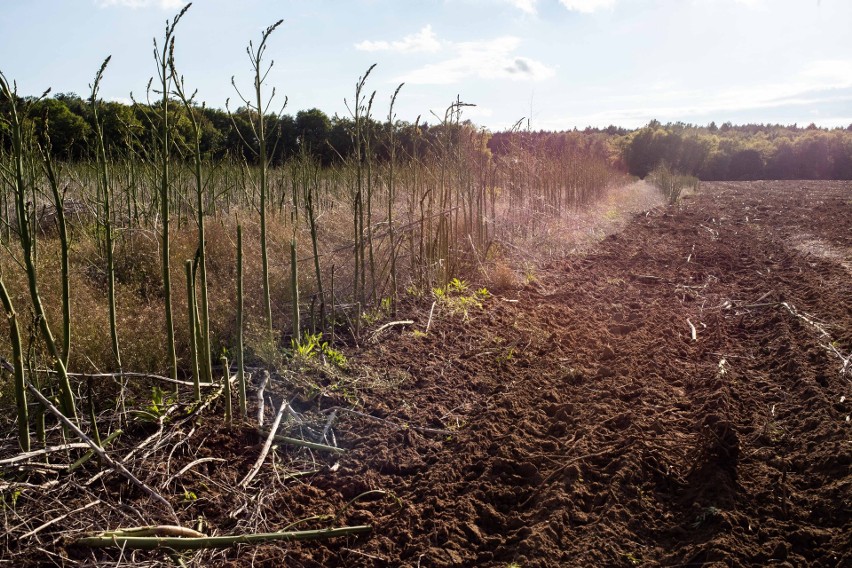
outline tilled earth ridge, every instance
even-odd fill
[[[622,233],[607,238],[586,255],[541,269],[538,283],[488,301],[484,309],[462,317],[439,313],[425,338],[403,332],[359,354],[359,362],[377,369],[403,370],[411,379],[367,396],[366,411],[395,422],[455,431],[450,435],[401,428],[372,420],[347,419],[340,439],[355,440],[339,471],[314,477],[310,488],[293,487],[293,493],[318,490],[343,502],[373,488],[392,492],[400,499],[363,504],[348,521],[374,524],[370,537],[296,547],[287,556],[289,565],[402,566],[666,566],[745,565],[852,566],[852,443],[850,371],[841,374],[843,359],[852,352],[852,290],[849,273],[838,259],[809,253],[794,246],[803,233],[849,258],[852,197],[849,183],[759,182],[704,184],[698,195],[673,208],[660,208],[635,217]]]

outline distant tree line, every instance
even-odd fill
[[[752,124],[737,126],[727,123],[717,127],[714,122],[705,127],[678,123],[663,125],[654,120],[646,126],[620,137],[617,142],[620,156],[629,173],[643,178],[659,165],[665,165],[683,174],[694,175],[703,180],[808,179],[852,179],[852,124],[848,128],[822,129],[812,124],[806,127]]]
[[[517,149],[548,156],[593,155],[603,157],[631,174],[644,178],[659,165],[706,180],[800,179],[852,179],[852,124],[848,128],[822,129],[812,125],[805,127],[763,124],[699,126],[681,123],[662,124],[655,120],[640,129],[630,130],[615,126],[560,132],[517,130],[493,133],[487,144],[495,159]],[[307,152],[325,166],[345,160],[354,154],[351,117],[330,116],[316,108],[295,113],[268,116],[267,123],[272,134],[270,141],[272,165],[281,165],[301,152]],[[48,124],[54,157],[65,160],[89,160],[93,123],[90,101],[72,93],[60,93],[51,97],[29,98],[35,133],[40,136]],[[99,104],[107,153],[112,156],[146,156],[156,136],[156,121],[151,120],[158,103],[125,104],[112,101]],[[249,110],[241,107],[230,113],[221,109],[201,107],[202,151],[211,160],[231,159],[252,163],[255,155],[245,143],[254,141]],[[368,122],[375,159],[382,160],[390,156],[388,141],[393,137],[398,156],[427,154],[443,139],[444,126],[400,121],[394,124],[394,137],[389,136],[391,125],[373,119]],[[184,109],[174,104],[170,110],[176,148],[188,148],[193,129]],[[10,140],[4,136],[2,145],[7,146]]]
[[[281,165],[304,150],[324,165],[342,161],[353,154],[353,119],[346,117],[330,116],[316,108],[297,112],[295,116],[287,114],[266,116],[267,130],[272,133],[268,142],[272,164]],[[47,127],[50,135],[53,156],[63,160],[86,160],[90,158],[94,122],[90,101],[72,93],[60,93],[50,97],[26,97],[23,101],[31,105],[29,114],[35,134],[40,138]],[[156,111],[159,103],[126,104],[114,101],[99,102],[99,114],[102,120],[107,154],[114,157],[125,156],[146,157],[157,135]],[[203,106],[198,108],[202,132],[201,149],[205,156],[215,161],[228,158],[252,163],[256,156],[246,144],[257,143],[251,125],[251,110],[239,108],[229,113],[225,110]],[[414,124],[401,121],[394,124],[396,148],[411,150],[417,144],[422,155],[440,135],[441,125]],[[174,129],[172,137],[178,152],[188,148],[193,135],[192,126],[185,109],[177,104],[169,108],[170,122]],[[370,119],[368,126],[376,142],[373,150],[377,159],[386,158],[389,151],[387,145],[389,124]],[[9,139],[4,136],[3,145],[8,147]]]

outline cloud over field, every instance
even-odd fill
[[[414,53],[434,53],[443,55],[443,60],[428,63],[403,74],[398,80],[413,84],[453,84],[468,78],[524,80],[540,80],[554,76],[554,69],[542,62],[522,55],[517,52],[521,42],[520,38],[507,35],[490,39],[458,42],[439,39],[428,24],[417,33],[405,36],[400,40],[366,40],[354,45],[356,49],[370,52],[385,51],[403,54]]]

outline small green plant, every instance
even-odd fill
[[[18,500],[22,494],[23,490],[19,488],[15,488],[10,494],[11,508],[15,509]],[[6,500],[5,496],[3,498],[4,510],[6,506]]]
[[[507,364],[513,360],[515,351],[514,352],[514,348],[511,348],[497,356],[496,361],[498,365],[503,366]]]
[[[463,280],[457,278],[453,278],[447,285],[446,288],[447,292],[451,292],[464,293],[468,288],[468,284]]]
[[[184,490],[182,501],[185,503],[193,503],[191,502],[197,501],[198,498],[196,493],[192,491],[188,490]]]
[[[303,334],[301,343],[291,339],[291,346],[294,360],[305,362],[309,361],[321,356],[328,362],[340,368],[345,367],[346,363],[346,358],[341,352],[329,346],[328,341],[322,341],[322,333],[310,334]]]
[[[383,298],[378,307],[369,310],[362,313],[360,316],[363,323],[368,326],[373,325],[385,317],[392,312],[392,298]]]
[[[339,368],[344,368],[347,363],[345,356],[339,351],[328,346],[328,342],[324,342],[321,347],[323,356],[333,365]]]
[[[658,187],[670,204],[674,205],[679,200],[683,190],[689,188],[697,192],[700,183],[697,177],[681,174],[672,169],[665,164],[661,164],[649,174],[650,179],[654,185]]]
[[[465,281],[457,278],[454,278],[443,287],[433,288],[433,295],[438,303],[447,307],[452,314],[461,314],[465,321],[469,320],[470,311],[474,309],[481,309],[483,300],[491,296],[486,288],[481,288],[468,295],[469,286]]]
[[[696,529],[712,519],[722,517],[722,511],[714,506],[708,506],[699,513],[696,517],[695,521],[692,523],[692,527]]]
[[[320,349],[320,341],[322,334],[305,334],[302,339],[302,341],[296,341],[295,339],[291,339],[291,347],[294,359],[305,360],[310,360],[316,357]]]
[[[176,394],[172,393],[168,393],[156,385],[152,387],[151,402],[144,410],[135,410],[134,413],[144,420],[155,422],[166,415],[168,408],[174,404],[176,400]]]
[[[423,290],[414,284],[409,284],[405,290],[406,294],[412,297],[421,297],[424,295]]]

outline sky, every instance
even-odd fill
[[[250,40],[257,46],[264,28],[283,18],[283,23],[269,38],[266,59],[274,64],[267,78],[267,96],[275,89],[273,108],[280,108],[287,96],[286,114],[317,107],[330,115],[348,116],[357,80],[375,63],[366,85],[367,94],[374,92],[373,117],[386,121],[392,92],[403,82],[394,111],[398,120],[436,122],[456,98],[477,106],[465,107],[462,117],[497,132],[520,121],[537,131],[616,125],[635,129],[655,119],[661,122],[811,124],[832,127],[852,125],[852,0],[196,0],[177,27],[175,55],[178,71],[209,107],[241,106],[231,78],[243,94],[251,93],[253,76],[246,50]],[[100,94],[106,100],[144,100],[148,81],[157,71],[153,55],[153,39],[162,40],[166,22],[187,3],[181,0],[0,0],[0,69],[22,95],[40,95],[46,88],[86,96],[98,66],[111,54]]]

